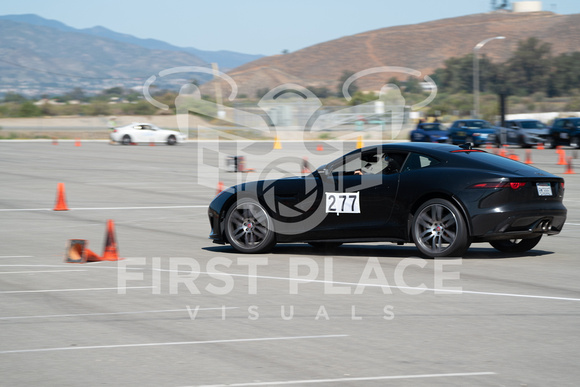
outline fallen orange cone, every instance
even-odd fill
[[[58,183],[57,188],[57,199],[56,204],[53,210],[56,211],[68,211],[69,209],[66,203],[64,183]]]
[[[113,220],[108,220],[107,225],[107,230],[105,244],[104,252],[102,257],[100,257],[100,260],[105,261],[114,261],[122,259],[118,256],[116,239],[115,234],[114,228],[114,224]]]

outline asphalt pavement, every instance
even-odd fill
[[[226,186],[239,182],[301,173],[305,164],[312,169],[356,147],[356,142],[281,142],[276,150],[273,143],[191,142],[176,146],[122,146],[99,142],[32,142],[0,141],[0,386],[52,385],[195,386],[206,385],[265,386],[288,385],[365,386],[576,386],[580,377],[577,358],[580,354],[580,262],[578,257],[580,224],[580,163],[570,175],[554,150],[509,149],[522,160],[565,178],[567,221],[561,234],[544,238],[534,250],[520,256],[500,253],[487,244],[474,244],[461,259],[422,259],[414,246],[380,243],[347,245],[323,252],[304,244],[279,244],[270,254],[244,255],[210,241],[207,207],[221,182]],[[68,240],[83,239],[98,256],[104,252],[108,220],[113,220],[117,252],[122,260],[77,264],[64,262]],[[64,183],[67,211],[54,211],[58,183]],[[227,172],[234,155],[243,155],[247,173]],[[577,152],[567,147],[565,157],[575,157]]]

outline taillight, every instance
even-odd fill
[[[510,182],[509,184],[512,189],[516,190],[525,186],[527,184],[524,182]]]
[[[476,189],[481,188],[486,189],[505,188],[509,187],[514,190],[516,190],[525,186],[527,182],[490,182],[486,183],[479,183],[471,185],[469,188],[474,188]]]

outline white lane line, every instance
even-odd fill
[[[57,289],[35,290],[24,290],[4,291],[0,291],[0,294],[10,294],[31,293],[39,293],[62,292],[67,292],[90,291],[97,291],[110,290],[133,289],[150,289],[155,287],[153,286],[137,286],[135,287],[122,287],[100,288],[89,288],[67,289]]]
[[[436,374],[408,375],[383,376],[371,377],[336,378],[334,379],[313,379],[288,381],[268,382],[237,383],[231,384],[203,385],[196,386],[199,387],[235,387],[258,386],[290,385],[295,384],[305,384],[324,383],[343,382],[366,381],[391,380],[427,378],[452,377],[483,376],[496,375],[496,372],[472,372],[470,373],[458,373]]]
[[[118,312],[89,313],[75,314],[47,315],[25,316],[16,316],[0,317],[0,320],[32,319],[52,318],[75,317],[101,316],[118,315],[132,315],[137,314],[160,313],[165,313],[184,312],[189,313],[189,309],[171,309],[169,310],[154,310],[140,311]],[[239,309],[239,307],[219,307],[214,308],[199,308],[199,310],[207,311],[208,310],[222,310]]]
[[[0,256],[0,259],[19,258],[33,258],[33,256],[19,256],[15,255],[13,256]]]
[[[143,343],[139,344],[104,345],[100,346],[65,347],[17,350],[0,351],[0,354],[20,353],[43,352],[75,350],[102,349],[130,348],[145,347],[173,346],[178,345],[216,344],[230,343],[251,342],[274,341],[291,340],[311,339],[334,338],[347,337],[350,335],[340,334],[335,335],[300,336],[280,337],[272,337],[260,338],[240,339],[218,340],[197,341],[177,342]]]
[[[111,207],[89,208],[69,208],[69,211],[86,210],[138,210],[161,209],[172,209],[195,208],[207,208],[209,205],[191,205],[185,206],[159,206],[137,207]],[[35,211],[54,211],[50,208],[37,208],[35,209],[0,209],[0,212],[12,212]]]
[[[78,272],[89,271],[84,269],[74,270],[75,269],[71,270],[56,270],[28,271],[20,271],[4,272],[0,272],[0,276],[2,274],[20,274],[39,273],[50,273],[69,272]]]
[[[289,282],[294,281],[294,282],[313,283],[340,285],[345,285],[357,287],[386,288],[393,289],[420,291],[422,292],[427,291],[437,293],[437,292],[453,294],[468,294],[494,296],[515,297],[550,300],[571,301],[580,301],[580,298],[574,298],[550,296],[544,296],[509,293],[488,292],[478,291],[460,290],[440,289],[424,287],[414,287],[372,283],[368,284],[338,281],[334,281],[311,279],[283,277],[267,276],[242,274],[218,272],[189,271],[152,268],[154,270],[164,272],[173,272],[189,274],[203,274],[213,276],[223,276],[261,279],[280,280]]]

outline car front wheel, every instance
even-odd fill
[[[239,200],[230,207],[225,217],[225,234],[228,241],[233,248],[242,253],[261,253],[269,251],[275,244],[275,234],[272,226],[273,222],[263,207],[253,199],[244,198]]]
[[[415,245],[424,255],[431,257],[454,256],[461,256],[468,248],[470,244],[466,224],[461,213],[456,206],[447,200],[443,199],[431,199],[420,206],[416,212],[412,224],[412,234]]]
[[[530,250],[538,244],[542,237],[540,234],[539,236],[527,239],[514,239],[494,241],[489,243],[496,249],[502,252],[509,253],[522,253]]]
[[[551,149],[555,148],[555,142],[553,138],[551,137],[547,137],[544,144],[546,149]]]
[[[570,141],[570,146],[574,148],[580,148],[580,137],[576,136],[574,136]]]
[[[167,139],[167,145],[175,145],[177,141],[175,136],[174,135],[170,135]]]

